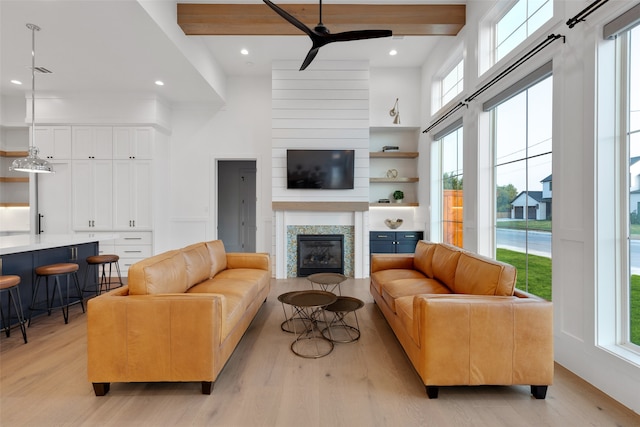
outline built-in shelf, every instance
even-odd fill
[[[22,203],[16,203],[9,202],[5,203],[0,203],[0,207],[29,207],[29,203],[28,202]]]
[[[414,183],[419,181],[419,177],[400,177],[398,178],[370,178],[370,182],[373,183]]]
[[[27,177],[0,177],[0,182],[15,183],[27,183],[29,182],[29,178]]]
[[[374,203],[370,203],[371,208],[372,207],[415,207],[419,206],[419,203],[415,202],[407,203],[398,203],[394,202],[386,203],[380,203],[376,202]]]
[[[7,157],[14,158],[27,157],[28,155],[28,151],[6,151],[0,150],[0,157]]]
[[[370,158],[405,158],[410,159],[417,158],[420,154],[417,152],[412,152],[390,151],[385,152],[369,152]]]

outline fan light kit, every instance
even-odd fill
[[[319,3],[319,22],[312,30],[292,15],[273,3],[269,0],[263,0],[267,5],[282,17],[296,27],[305,33],[311,38],[312,46],[303,62],[300,71],[305,70],[314,59],[318,53],[319,49],[329,43],[387,37],[392,37],[392,31],[388,30],[365,30],[349,31],[333,34],[331,34],[329,30],[322,22],[322,0]]]

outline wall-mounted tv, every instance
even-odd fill
[[[287,150],[287,189],[354,189],[354,150]]]

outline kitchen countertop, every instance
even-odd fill
[[[61,234],[49,235],[45,234],[37,235],[26,234],[3,236],[0,239],[0,255],[7,255],[17,253],[54,248],[107,240],[112,240],[118,237],[117,234],[107,233],[90,233],[88,234]]]

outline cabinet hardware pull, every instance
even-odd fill
[[[142,240],[142,238],[140,237],[125,237],[124,240]]]
[[[413,238],[416,236],[414,235],[405,235],[405,238]]]
[[[137,250],[132,250],[126,251],[126,250],[123,252],[128,253],[140,253],[143,251]]]

